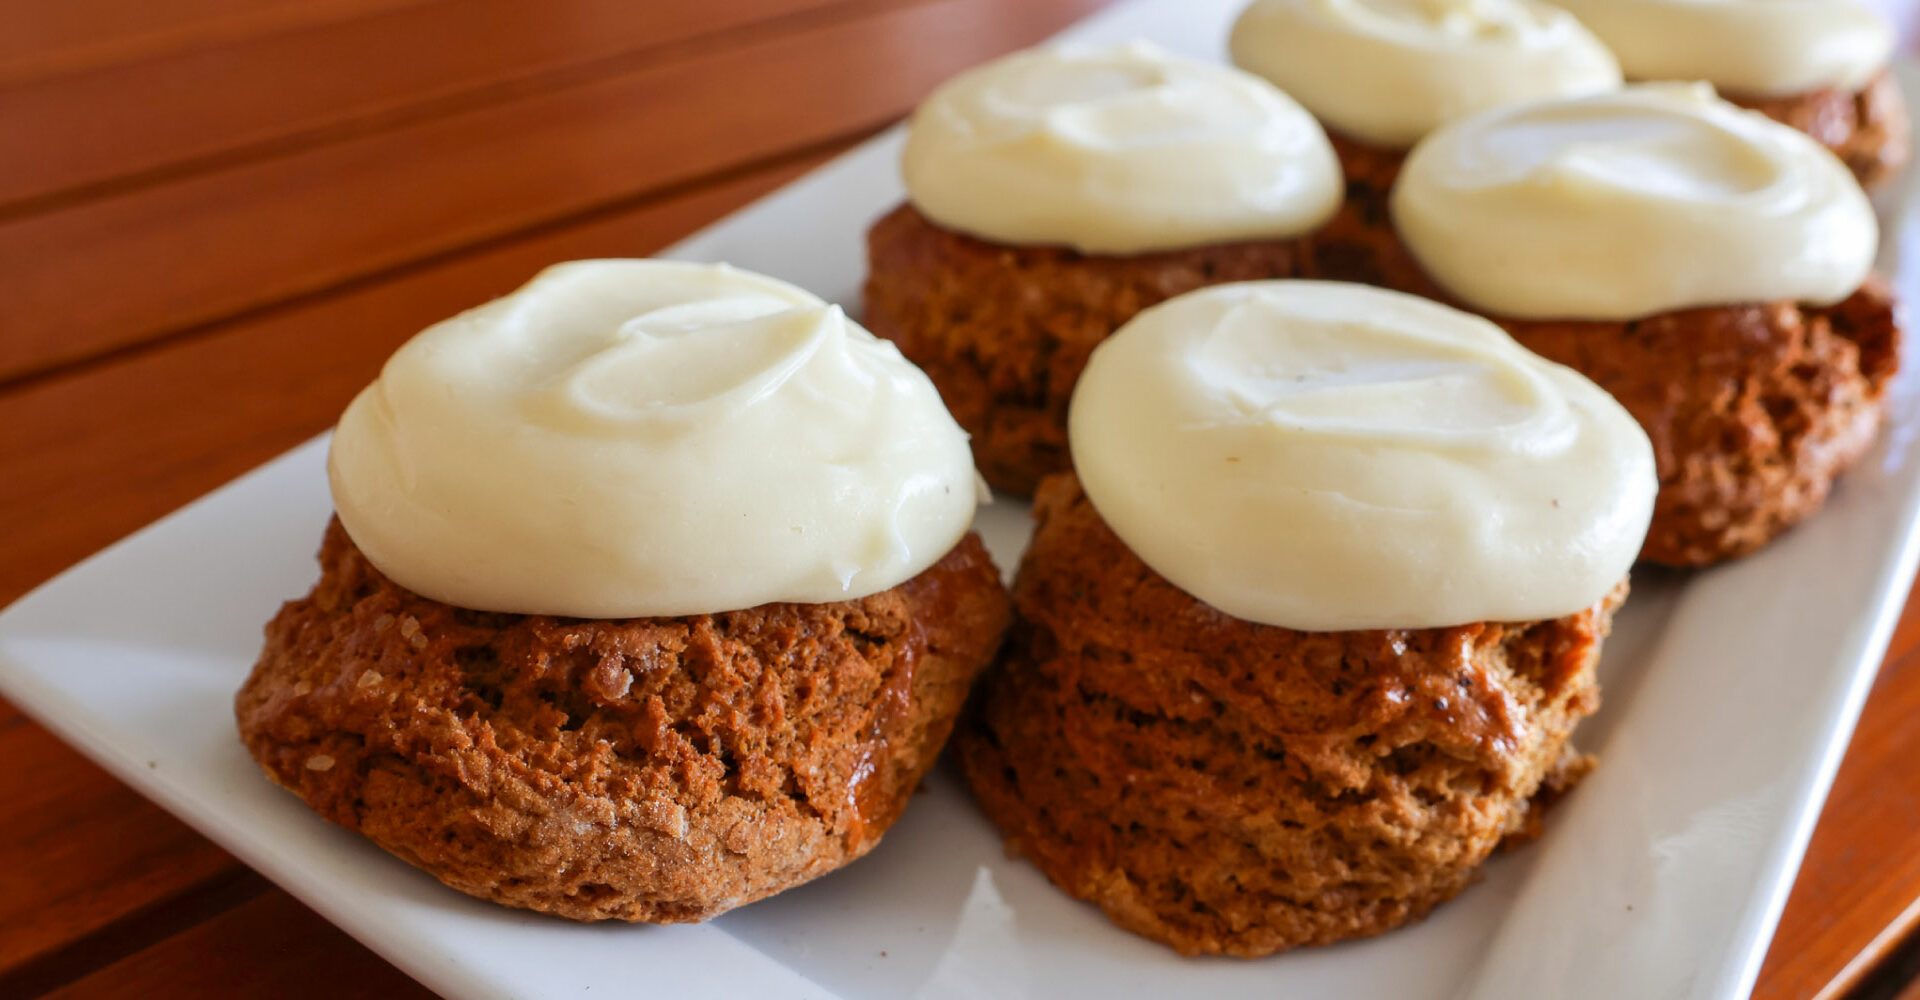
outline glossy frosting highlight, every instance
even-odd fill
[[[1568,12],[1535,0],[1256,0],[1235,23],[1229,44],[1235,63],[1278,84],[1338,134],[1386,149],[1404,149],[1439,125],[1489,108],[1547,98],[1579,96],[1612,90],[1621,84],[1621,71],[1612,54]]]
[[[404,345],[343,414],[331,445],[330,476],[338,516],[360,549],[392,580],[428,597],[471,609],[606,618],[713,613],[780,601],[819,603],[866,596],[904,582],[942,557],[968,530],[979,495],[967,443],[924,374],[833,306],[787,283],[726,267],[645,260],[597,260],[556,265],[509,295],[429,328]]]
[[[1651,446],[1641,428],[1611,397],[1578,374],[1531,354],[1486,320],[1417,297],[1351,284],[1280,281],[1228,284],[1190,293],[1143,312],[1095,351],[1071,403],[1070,434],[1078,475],[1100,515],[1143,561],[1197,598],[1234,617],[1301,630],[1440,627],[1483,621],[1529,621],[1571,614],[1599,602],[1624,577],[1642,545],[1656,488]]]
[[[1706,82],[1726,92],[1750,96],[1783,96],[1827,88],[1858,89],[1888,65],[1896,41],[1890,23],[1857,0],[1551,0],[1574,14],[1612,49],[1629,79]]]
[[[909,197],[923,214],[943,226],[999,243],[1066,245],[1091,254],[1130,254],[1216,243],[1291,237],[1316,227],[1333,213],[1343,192],[1338,165],[1324,131],[1303,108],[1265,81],[1235,69],[1174,55],[1144,43],[1093,47],[1053,47],[1019,52],[962,73],[932,93],[911,118],[902,165]]]
[[[1847,297],[1866,280],[1878,242],[1877,224],[1869,201],[1843,163],[1807,135],[1720,100],[1704,85],[1649,85],[1591,98],[1498,109],[1443,128],[1413,149],[1391,196],[1393,220],[1412,253],[1437,281],[1476,309],[1507,317],[1621,320],[1692,307],[1775,300],[1829,304]]]

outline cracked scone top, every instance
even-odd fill
[[[1236,21],[1229,43],[1235,63],[1280,85],[1336,132],[1381,148],[1404,149],[1444,122],[1498,106],[1608,91],[1621,85],[1621,70],[1611,53],[1568,12],[1536,0],[1255,0]]]
[[[555,265],[505,297],[434,325],[402,346],[345,412],[334,435],[328,473],[343,527],[372,563],[401,586],[451,605],[482,610],[608,618],[713,613],[781,601],[820,603],[863,597],[898,585],[940,560],[967,532],[980,494],[965,438],[922,373],[831,305],[790,284],[724,266],[645,260],[594,260]]]
[[[1075,465],[1088,498],[1114,532],[1151,568],[1198,599],[1237,618],[1304,631],[1438,627],[1558,618],[1600,603],[1628,572],[1646,532],[1656,486],[1651,445],[1639,426],[1612,398],[1580,375],[1528,353],[1489,321],[1417,297],[1351,284],[1274,280],[1222,285],[1178,297],[1142,313],[1095,351],[1071,403],[1070,433]]]
[[[1685,308],[1783,300],[1829,305],[1848,297],[1866,280],[1878,243],[1878,226],[1868,199],[1844,164],[1807,135],[1719,99],[1704,84],[1633,86],[1612,94],[1495,110],[1444,126],[1413,149],[1390,197],[1393,221],[1410,252],[1436,281],[1475,309],[1517,319],[1629,320]]]
[[[999,243],[1064,245],[1093,254],[1133,254],[1210,244],[1298,236],[1325,221],[1338,206],[1343,185],[1331,145],[1317,122],[1293,100],[1257,76],[1136,42],[1122,45],[1049,47],[1019,52],[968,70],[940,87],[920,105],[910,121],[902,168],[910,200],[922,214],[947,228]]]

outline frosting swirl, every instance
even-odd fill
[[[482,610],[605,618],[713,613],[780,601],[817,603],[862,597],[902,583],[940,559],[968,530],[979,494],[965,438],[922,373],[831,305],[792,285],[727,267],[648,260],[599,260],[557,264],[502,298],[430,327],[401,347],[344,413],[333,438],[329,475],[337,511],[352,539],[380,570],[408,589],[453,605]]]
[[[1207,244],[1295,236],[1328,219],[1343,192],[1337,161],[1320,126],[1293,100],[1250,73],[1177,56],[1138,42],[1119,46],[1045,48],[1016,53],[962,73],[932,93],[911,118],[902,164],[909,197],[921,212],[944,227],[1007,244],[1063,244],[1088,253],[1130,254]]]
[[[1632,86],[1615,94],[1496,110],[1444,127],[1412,150],[1391,196],[1393,220],[1414,257],[1447,289],[1478,309],[1509,317],[1623,320],[1690,307],[1787,299],[1826,304],[1855,292],[1869,272],[1879,237],[1870,203],[1843,163],[1807,135],[1716,99],[1705,85]]]
[[[1889,63],[1895,43],[1892,27],[1879,15],[1855,0],[1550,0],[1573,13],[1613,50],[1629,79],[1705,81],[1726,92],[1752,96],[1780,96],[1827,88],[1859,89]]]
[[[1301,102],[1335,132],[1389,150],[1405,148],[1445,122],[1497,106],[1608,91],[1621,85],[1621,71],[1612,54],[1567,12],[1536,0],[1256,0],[1235,23],[1229,43],[1234,62],[1273,81]]]
[[[1567,615],[1600,601],[1629,570],[1646,532],[1656,487],[1652,448],[1640,427],[1611,397],[1578,374],[1525,351],[1492,323],[1422,298],[1351,284],[1275,280],[1221,285],[1183,295],[1144,312],[1095,350],[1070,406],[1070,442],[1085,492],[1108,524],[1147,565],[1201,600],[1234,617],[1301,630],[1440,627],[1483,621],[1527,621]]]

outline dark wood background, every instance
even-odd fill
[[[428,323],[515,287],[545,263],[587,255],[644,255],[778,186],[897,119],[936,82],[965,66],[1041,39],[1100,6],[1100,0],[547,0],[0,0],[0,526],[0,605],[88,554],[325,428],[395,346]],[[0,701],[0,996],[406,996],[424,990]],[[1920,959],[1901,945],[1920,914],[1920,722],[1920,608],[1909,607],[1840,775],[1762,975],[1757,997],[1920,997],[1911,983]]]

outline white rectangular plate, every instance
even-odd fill
[[[1155,996],[1699,998],[1744,996],[1750,987],[1827,788],[1914,572],[1920,492],[1913,379],[1900,378],[1889,431],[1868,461],[1847,477],[1824,514],[1757,556],[1701,575],[1641,573],[1601,665],[1607,705],[1577,737],[1603,764],[1554,814],[1540,843],[1492,861],[1482,882],[1424,922],[1378,939],[1255,961],[1189,960],[1111,927],[1098,912],[1055,892],[1031,866],[1004,858],[996,833],[943,771],[872,856],[839,873],[698,927],[583,926],[498,908],[457,895],[351,834],[323,822],[260,776],[235,735],[230,700],[259,650],[261,627],[283,599],[305,592],[316,573],[312,555],[330,510],[323,472],[324,440],[314,440],[92,558],[0,614],[0,690],[60,735],[432,988],[453,996],[719,996],[964,997]],[[851,306],[857,304],[866,224],[903,196],[894,169],[899,137],[891,132],[674,248],[672,257],[730,262],[791,280]],[[1151,38],[1171,48],[1216,58],[1238,0],[1151,0],[1114,9],[1068,32],[1077,39]],[[1886,204],[1889,240],[1882,262],[1909,300],[1920,294],[1920,252],[1898,252],[1919,233],[1910,177]],[[1012,566],[1027,534],[1024,506],[1001,501],[980,522],[1003,567]]]

